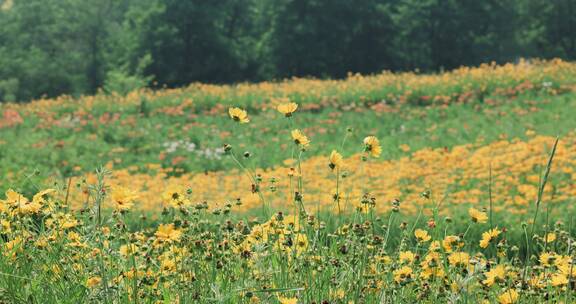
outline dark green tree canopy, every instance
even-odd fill
[[[0,101],[25,101],[45,96],[92,94],[100,89],[122,93],[144,86],[182,86],[194,82],[227,83],[268,80],[294,76],[343,77],[349,72],[376,73],[385,70],[406,70],[435,71],[492,61],[501,62],[514,61],[521,57],[561,58],[576,59],[576,2],[571,0],[546,1],[540,0],[503,1],[499,0],[263,0],[0,0]]]

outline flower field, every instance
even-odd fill
[[[516,139],[502,140],[485,145],[477,143],[455,147],[449,151],[442,149],[423,149],[396,160],[380,161],[362,161],[362,153],[356,154],[344,159],[340,174],[344,176],[340,182],[342,210],[350,212],[356,208],[363,194],[368,191],[384,203],[374,206],[377,212],[388,212],[392,206],[386,203],[398,198],[403,201],[403,211],[409,214],[416,214],[425,201],[421,200],[421,193],[428,190],[436,201],[445,201],[443,212],[448,214],[453,205],[468,205],[484,207],[487,196],[485,192],[489,184],[490,166],[493,174],[492,189],[495,210],[526,214],[538,191],[539,173],[554,142],[553,137],[535,136],[526,141]],[[156,211],[171,207],[171,192],[175,191],[188,198],[189,207],[195,202],[211,202],[212,208],[224,208],[227,202],[241,201],[239,211],[261,208],[261,200],[258,194],[251,191],[252,179],[240,171],[183,174],[177,177],[170,177],[167,171],[157,167],[154,174],[132,173],[128,170],[113,170],[108,178],[110,184],[133,189],[138,195],[138,209]],[[328,169],[329,155],[309,158],[301,164],[302,176],[305,181],[306,200],[313,211],[320,207],[335,208],[332,198],[336,174]],[[563,138],[557,149],[555,159],[556,178],[554,188],[548,186],[546,195],[553,195],[555,202],[569,202],[576,194],[576,137],[571,134]],[[270,202],[275,209],[290,211],[290,206],[285,204],[290,197],[290,184],[296,182],[299,173],[292,170],[297,160],[287,159],[285,164],[269,170],[256,170],[255,174],[261,178],[259,185],[262,194],[270,197]],[[86,187],[75,187],[68,193],[77,207],[84,207]],[[94,184],[98,177],[92,173],[86,180],[86,185]],[[113,207],[113,202],[107,202],[109,207]]]
[[[223,86],[194,85],[181,89],[134,92],[124,97],[101,94],[77,99],[67,97],[24,104],[0,104],[0,173],[4,195],[0,195],[0,303],[473,303],[574,303],[576,285],[574,207],[576,192],[576,64],[554,60],[466,68],[435,75],[381,73],[373,76],[351,75],[345,80],[296,79],[282,82]]]

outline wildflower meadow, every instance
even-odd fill
[[[522,60],[514,64],[486,64],[433,74],[383,72],[372,75],[351,74],[340,80],[297,78],[282,81],[225,85],[192,84],[178,89],[139,89],[125,95],[104,92],[82,97],[65,96],[40,99],[24,104],[0,102],[0,303],[379,303],[576,303],[576,275],[576,63],[559,60]]]

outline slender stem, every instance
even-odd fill
[[[528,266],[530,255],[530,244],[526,227],[523,227],[524,234],[526,243],[526,254],[524,263],[524,267],[523,272],[522,281],[525,281],[525,278],[527,274]]]
[[[490,163],[489,168],[489,220],[491,230],[493,227],[493,204],[492,187],[492,183],[493,179],[492,174],[492,163]]]
[[[536,222],[543,195],[546,184],[548,180],[550,171],[551,169],[552,163],[557,147],[559,139],[558,136],[555,141],[551,152],[548,161],[544,175],[541,181],[536,202],[536,208],[532,223],[531,231],[530,236],[534,235],[535,225],[536,227]]]
[[[472,224],[469,224],[463,235],[463,240],[464,240],[470,228],[471,228]]]
[[[68,184],[67,186],[65,200],[64,204],[68,209],[70,208],[68,204],[69,200],[70,189],[72,181],[72,177],[71,176],[68,180]]]
[[[394,213],[395,212],[391,212],[391,214],[390,214],[387,226],[387,230],[386,232],[385,239],[382,247],[385,251],[386,247],[390,233],[392,221]]]
[[[297,165],[298,169],[298,192],[300,196],[299,203],[300,201],[300,212],[302,212],[305,216],[307,213],[304,206],[303,199],[303,180],[301,162],[302,158],[303,150],[300,150],[298,157]]]
[[[255,187],[259,187],[259,184],[255,176],[253,176],[249,170],[238,160],[233,151],[229,151],[231,152],[229,153],[231,157],[234,161],[244,172],[249,178]],[[267,219],[270,215],[269,208],[265,199],[260,189],[256,189],[256,191],[263,205],[263,211]]]
[[[336,170],[336,191],[334,199],[337,204],[339,217],[341,221],[341,210],[340,206],[339,187],[339,183],[340,171],[338,167]]]

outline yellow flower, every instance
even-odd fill
[[[68,214],[60,221],[60,227],[63,229],[69,229],[75,227],[79,224],[79,221]]]
[[[548,266],[552,266],[554,263],[556,259],[556,253],[542,252],[539,257],[539,260],[542,265],[543,266],[547,267]]]
[[[449,253],[453,251],[453,247],[451,246],[458,246],[459,244],[458,243],[460,240],[459,236],[449,235],[445,237],[442,243],[442,245],[444,249],[447,253]]]
[[[10,221],[2,219],[1,221],[0,219],[0,226],[1,230],[0,230],[2,234],[7,234],[11,232],[11,225]]]
[[[448,259],[451,265],[458,266],[467,266],[469,262],[470,258],[469,254],[465,252],[453,252],[448,258]]]
[[[395,282],[400,283],[402,283],[410,279],[412,275],[413,271],[412,268],[411,268],[407,266],[404,266],[399,269],[395,270],[393,273]]]
[[[245,110],[235,107],[230,107],[228,113],[229,111],[229,116],[235,121],[241,123],[247,123],[251,120],[249,120],[247,112]]]
[[[569,281],[566,275],[562,273],[557,273],[552,275],[551,280],[552,286],[553,286],[557,287],[566,285],[570,282]]]
[[[101,278],[97,276],[93,276],[93,277],[88,278],[86,282],[86,286],[89,288],[93,288],[100,284],[101,282]]]
[[[336,290],[331,290],[330,292],[330,296],[335,299],[343,299],[345,296],[345,291],[341,288],[340,288]]]
[[[27,203],[28,199],[21,194],[11,189],[8,189],[5,193],[6,198],[3,202],[9,205],[15,206],[15,205]]]
[[[469,214],[473,222],[478,223],[486,223],[488,219],[488,217],[485,212],[483,212],[474,208],[470,208],[469,210]]]
[[[434,267],[438,266],[440,263],[440,254],[437,252],[430,252],[430,253],[426,255],[424,259],[420,264],[423,268],[427,268]]]
[[[431,277],[442,278],[445,276],[445,272],[443,268],[441,267],[429,267],[427,266],[422,268],[421,277],[424,279],[430,279]]]
[[[277,106],[277,110],[281,113],[288,117],[292,116],[292,112],[293,113],[297,110],[298,106],[299,105],[293,102],[287,102],[289,103],[284,103]]]
[[[548,243],[554,242],[556,239],[556,234],[552,232],[548,233],[545,237],[545,242]]]
[[[513,289],[508,289],[506,290],[498,296],[498,302],[501,304],[512,304],[517,302],[519,297],[519,295],[517,291]]]
[[[184,191],[179,186],[175,185],[171,185],[163,192],[163,202],[172,207],[177,209],[185,207],[190,205],[191,203],[188,198],[184,195]]]
[[[155,234],[156,238],[161,241],[166,242],[168,242],[179,241],[179,240],[181,236],[181,231],[174,228],[174,224],[160,224]]]
[[[261,303],[259,298],[255,295],[253,295],[250,299],[249,301],[251,301],[248,303],[253,304],[257,304]]]
[[[485,248],[487,248],[492,239],[496,238],[501,232],[500,231],[498,228],[493,228],[495,229],[492,229],[483,233],[482,235],[482,239],[480,242],[480,247]]]
[[[301,233],[297,233],[294,240],[296,250],[296,254],[299,255],[305,251],[308,247],[308,245],[309,243],[306,235]]]
[[[14,249],[23,249],[21,248],[22,244],[22,239],[21,237],[17,237],[10,241],[5,243],[4,245],[6,249],[6,251],[11,251]]]
[[[160,270],[161,268],[162,273],[167,274],[169,274],[175,271],[176,269],[176,264],[174,260],[170,258],[165,258],[161,260]]]
[[[365,151],[367,152],[374,157],[379,157],[382,151],[379,141],[375,136],[369,136],[364,138],[363,142],[365,146]]]
[[[46,189],[39,192],[33,196],[33,202],[35,202],[41,204],[45,203],[46,201],[46,196],[49,194],[56,192],[56,190],[54,189]]]
[[[392,263],[392,259],[389,256],[385,255],[379,255],[381,256],[377,256],[376,259],[377,262],[382,264],[387,265],[391,263]]]
[[[418,229],[416,229],[414,233],[416,238],[418,242],[426,242],[432,239],[431,238],[431,237],[426,230]]]
[[[297,145],[301,145],[303,147],[307,147],[310,143],[310,141],[307,136],[306,136],[298,129],[296,129],[291,132],[291,134],[292,138]]]
[[[432,241],[428,249],[431,252],[435,252],[439,250],[441,246],[439,241]]]
[[[335,150],[333,150],[330,155],[329,160],[330,162],[329,167],[332,169],[339,168],[337,169],[341,168],[344,164],[342,155]]]
[[[10,189],[5,192],[6,200],[0,202],[0,204],[5,204],[10,206],[15,209],[18,214],[26,215],[35,214],[39,212],[42,207],[41,202],[37,200],[31,202],[25,197],[21,194],[11,189]],[[6,209],[4,207],[0,209]]]
[[[111,196],[115,209],[121,211],[127,211],[133,207],[133,202],[138,196],[128,189],[128,188],[117,186],[112,188]]]
[[[535,288],[540,289],[545,287],[545,281],[546,279],[544,273],[542,273],[537,276],[535,276],[531,277],[528,281],[529,285]]]
[[[485,273],[486,279],[482,281],[482,283],[488,286],[492,286],[493,284],[497,282],[504,281],[506,276],[506,270],[504,265],[498,265],[494,267],[493,267],[487,272]]]
[[[415,254],[410,251],[401,251],[399,255],[399,259],[401,263],[408,262],[406,263],[411,264],[415,259]]]
[[[124,257],[126,257],[130,255],[135,255],[136,251],[137,253],[138,248],[135,244],[132,244],[128,245],[122,245],[119,250],[120,254]]]
[[[278,296],[277,298],[280,303],[281,304],[297,304],[297,298],[294,297],[292,298]]]
[[[555,263],[557,267],[559,272],[567,276],[572,277],[576,277],[576,266],[573,265],[571,261],[573,259],[569,256],[557,256]]]

